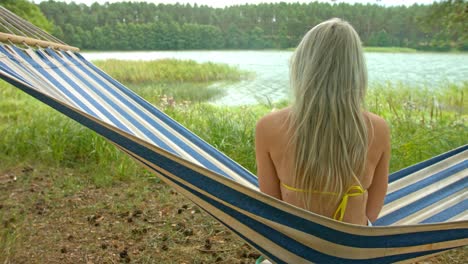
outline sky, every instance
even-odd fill
[[[95,2],[102,4],[106,2],[112,3],[113,2],[131,1],[132,2],[151,2],[156,4],[161,3],[167,4],[184,3],[188,3],[192,4],[196,3],[199,5],[206,5],[214,7],[223,7],[233,5],[237,5],[249,3],[250,4],[268,3],[281,2],[285,2],[292,3],[296,2],[307,3],[313,1],[301,0],[55,0],[55,1],[82,3],[90,5]],[[422,4],[430,4],[434,2],[434,0],[335,0],[337,1],[329,0],[319,0],[319,2],[327,2],[331,3],[335,2],[343,2],[352,4],[355,3],[361,3],[365,4],[367,3],[383,5],[387,6],[400,5],[404,5],[408,6],[415,3]],[[34,3],[39,3],[47,0],[33,0]]]

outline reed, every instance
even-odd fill
[[[164,98],[171,98],[176,101],[181,102],[185,101],[190,102],[204,102],[213,100],[224,95],[225,91],[219,84],[195,83],[150,83],[148,84],[130,84],[127,86],[141,96],[155,102]]]
[[[224,64],[206,63],[199,63],[189,60],[180,60],[170,59],[147,61],[128,61],[109,59],[111,60],[94,61],[96,65],[114,78],[123,83],[143,97],[151,98],[155,96],[163,96],[179,101],[203,102],[204,101],[212,100],[225,94],[223,88],[226,84],[251,77],[250,73],[238,69]]]
[[[247,76],[247,73],[231,66],[224,64],[218,64],[209,62],[203,63],[199,63],[189,60],[182,60],[169,59],[146,61],[130,61],[110,59],[111,60],[95,61],[93,63],[117,80],[126,84],[139,84],[137,85],[152,83],[206,83],[220,81],[238,81]]]
[[[367,109],[383,117],[390,125],[392,137],[392,156],[390,166],[391,171],[395,171],[462,145],[467,144],[468,132],[467,125],[468,117],[466,95],[468,91],[468,82],[459,85],[449,84],[436,90],[432,89],[410,87],[400,84],[389,84],[376,86],[369,90],[367,101]]]

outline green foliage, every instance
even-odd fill
[[[430,6],[422,5],[385,7],[377,5],[347,4],[343,3],[335,4],[312,2],[306,4],[296,3],[285,3],[231,6],[222,9],[203,6],[154,4],[143,2],[127,2],[86,5],[53,1],[41,2],[39,6],[46,16],[58,26],[54,33],[68,43],[84,49],[105,50],[168,50],[191,49],[245,49],[286,48],[295,47],[307,30],[324,20],[334,17],[340,17],[350,22],[356,29],[365,45],[370,46],[392,46],[440,50],[447,50],[452,48],[465,49],[468,44],[464,28],[467,15],[463,16],[466,4],[459,0],[444,2]]]
[[[427,38],[425,42],[419,43],[418,48],[421,49],[442,51],[446,51],[454,48],[459,50],[466,51],[468,50],[468,33],[467,29],[468,23],[468,18],[467,14],[468,10],[468,2],[463,0],[446,0],[439,2],[434,2],[430,8],[426,16],[420,17],[420,23],[424,32],[427,34]]]
[[[393,45],[397,45],[396,41],[394,41],[392,37],[384,30],[380,30],[382,31],[372,33],[369,38],[366,44],[371,46],[384,47],[388,47]]]
[[[260,49],[264,47],[265,47],[266,44],[264,38],[263,40],[264,31],[263,29],[257,26],[256,26],[249,32],[249,36],[248,43],[249,47],[250,47],[254,49]]]
[[[19,16],[40,28],[46,31],[51,32],[53,28],[53,24],[47,20],[47,19],[41,11],[38,6],[26,0],[0,0],[0,5],[4,7]]]

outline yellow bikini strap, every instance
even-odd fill
[[[343,221],[345,210],[346,210],[349,197],[352,197],[361,195],[365,193],[365,190],[360,186],[356,186],[356,185],[350,187],[343,196],[342,200],[334,214],[333,219],[340,221]]]
[[[318,194],[336,195],[338,195],[338,193],[330,192],[324,192],[313,190],[308,190],[296,188],[285,184],[286,183],[281,182],[281,185],[287,189],[292,191],[299,192],[315,193]]]

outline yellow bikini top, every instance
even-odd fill
[[[346,210],[349,197],[353,197],[361,195],[362,195],[367,191],[360,185],[354,185],[350,187],[349,187],[345,193],[332,218],[339,221],[343,221],[345,210]],[[285,183],[281,182],[281,185],[287,189],[292,191],[299,192],[307,192],[320,194],[333,195],[339,195],[338,193],[330,192],[323,192],[312,190],[307,190],[295,188],[285,184]]]

